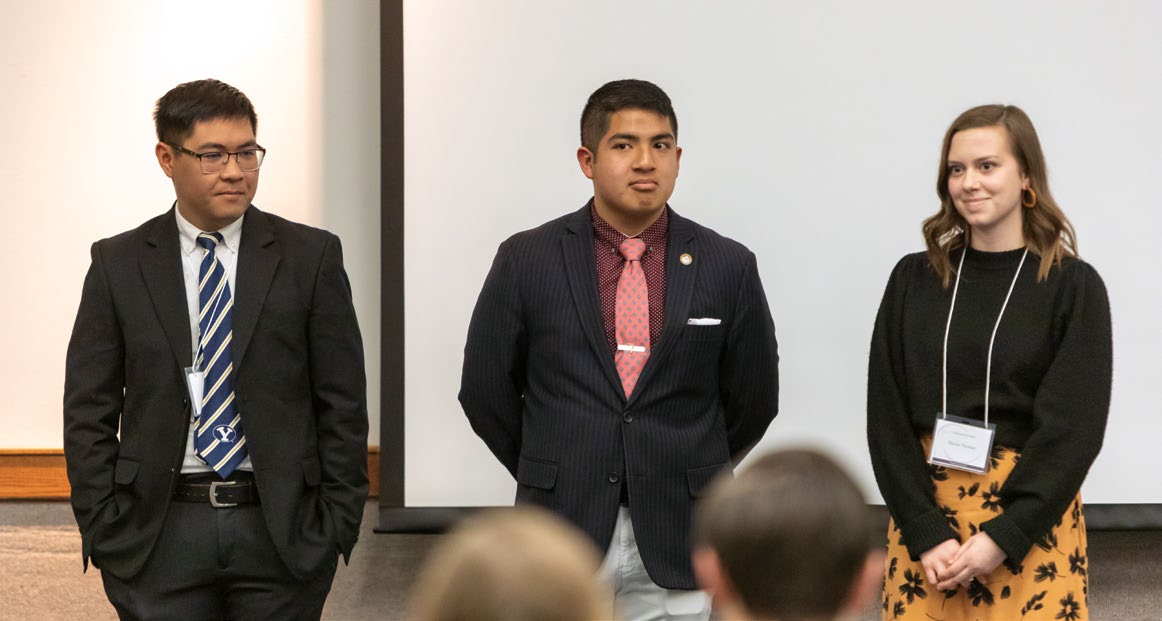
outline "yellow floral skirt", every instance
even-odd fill
[[[1007,621],[1040,620],[1088,621],[1089,616],[1087,599],[1088,585],[1085,523],[1079,494],[1049,533],[1036,542],[1021,563],[1004,562],[985,579],[972,582],[969,587],[943,593],[928,583],[921,562],[912,562],[894,520],[890,522],[882,604],[884,620],[962,621],[1002,620]],[[929,465],[937,503],[944,511],[951,525],[963,541],[978,532],[979,525],[1002,512],[999,502],[999,492],[1020,456],[1017,452],[1003,447],[994,447],[988,472],[980,475],[950,468]],[[926,455],[932,440],[926,436],[922,441]]]

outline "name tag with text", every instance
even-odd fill
[[[987,472],[996,429],[996,425],[991,423],[986,426],[983,422],[954,416],[937,414],[934,428],[932,445],[928,461],[933,464],[980,474]]]

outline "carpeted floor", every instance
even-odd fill
[[[108,604],[101,605],[104,597],[99,573],[95,571],[82,575],[79,551],[80,539],[75,527],[59,526],[42,526],[30,527],[0,526],[0,558],[3,564],[5,577],[0,583],[0,619],[71,619],[82,618],[94,620],[116,618]]]
[[[0,502],[0,620],[68,620],[101,621],[117,618],[104,596],[99,571],[92,569],[82,574],[79,537],[67,502]],[[378,535],[372,532],[377,520],[377,506],[368,503],[361,536],[349,566],[340,566],[323,617],[330,620],[404,620],[407,594],[417,570],[439,535]],[[1095,621],[1162,621],[1162,531],[1135,532],[1090,532],[1091,619]],[[879,610],[872,609],[858,621],[879,620]]]
[[[99,571],[93,567],[83,574],[80,553],[80,537],[66,502],[0,502],[0,621],[63,620],[105,621],[118,619],[105,597]],[[422,560],[439,535],[377,535],[373,532],[378,516],[378,506],[368,503],[362,531],[349,567],[340,564],[324,613],[325,620],[405,619],[407,593]]]

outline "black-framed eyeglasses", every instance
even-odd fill
[[[251,172],[259,169],[265,157],[266,149],[260,146],[242,150],[235,152],[211,151],[200,153],[187,149],[174,143],[166,142],[171,147],[180,152],[197,158],[203,174],[212,174],[220,172],[226,168],[231,156],[235,158],[241,171],[246,172]]]

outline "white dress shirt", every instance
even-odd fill
[[[196,363],[200,335],[199,316],[198,279],[201,262],[207,251],[196,243],[197,236],[203,232],[185,219],[175,207],[188,310],[191,326],[191,341],[193,356],[191,367]],[[236,284],[237,261],[244,215],[218,231],[225,240],[216,250],[216,257],[225,270],[233,299],[237,301]],[[191,406],[191,423],[189,427],[185,453],[181,470],[183,474],[207,473],[214,471],[195,453],[194,436],[196,416]],[[238,467],[242,470],[254,470],[248,454]],[[240,413],[243,417],[243,429],[245,429],[244,414]]]

